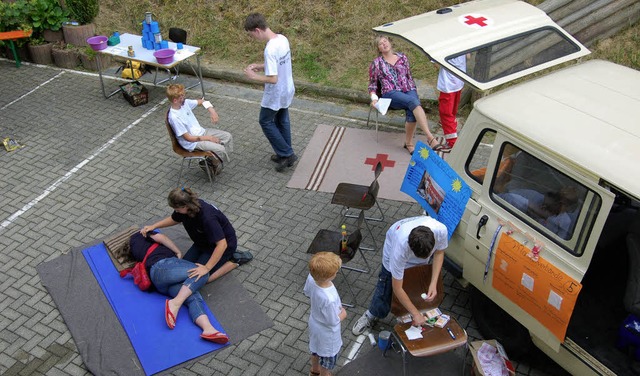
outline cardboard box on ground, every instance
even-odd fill
[[[495,340],[478,340],[470,343],[470,350],[474,361],[473,368],[473,375],[478,376],[493,376],[487,369],[487,373],[483,370],[478,356],[478,352],[482,345],[485,343],[493,347],[502,359],[504,368],[502,370],[507,370],[509,375],[515,375],[515,371],[514,368],[501,344]]]

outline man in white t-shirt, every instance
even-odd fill
[[[431,301],[441,292],[437,292],[437,286],[444,259],[444,251],[448,245],[448,234],[446,226],[435,219],[427,216],[419,216],[401,220],[393,224],[387,232],[383,250],[382,266],[374,294],[368,310],[360,317],[354,325],[352,331],[354,335],[360,335],[378,319],[383,319],[389,314],[391,307],[392,295],[396,296],[399,301],[413,318],[412,325],[417,326],[424,324],[426,320],[411,301],[402,286],[405,269],[419,265],[432,264],[432,275],[427,294],[427,301]]]
[[[275,153],[270,159],[277,163],[276,171],[281,172],[292,166],[297,159],[292,147],[289,115],[288,108],[291,104],[295,91],[292,74],[291,53],[288,39],[283,35],[274,33],[267,25],[265,17],[258,13],[252,13],[246,18],[244,27],[251,37],[266,42],[263,64],[256,63],[248,65],[244,70],[245,75],[254,81],[264,83],[264,89],[259,120],[263,132],[269,141]],[[264,71],[264,75],[258,74],[259,71]]]
[[[456,76],[446,69],[440,66],[437,84],[437,88],[440,92],[439,99],[439,111],[440,119],[445,139],[450,147],[453,147],[457,139],[457,114],[464,82]],[[447,61],[461,71],[466,73],[466,55],[463,54]]]
[[[168,120],[179,143],[184,149],[190,151],[196,150],[210,151],[214,153],[215,157],[209,158],[208,161],[214,168],[214,173],[219,174],[222,169],[223,161],[230,161],[227,152],[232,152],[233,148],[233,142],[232,135],[228,132],[219,129],[207,128],[202,127],[193,113],[193,109],[199,105],[203,105],[210,115],[212,123],[218,123],[218,115],[210,102],[203,99],[194,100],[185,98],[186,91],[183,85],[179,84],[169,84],[166,90],[167,97],[171,104],[171,107],[168,114]]]

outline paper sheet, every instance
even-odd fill
[[[375,107],[381,115],[385,116],[387,112],[391,103],[391,99],[389,98],[380,98],[375,105]]]
[[[423,338],[422,333],[421,335],[422,331],[419,327],[410,326],[410,328],[406,330],[405,331],[405,335],[406,333],[408,339],[411,340],[419,339]]]

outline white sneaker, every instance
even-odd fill
[[[369,318],[365,312],[361,317],[357,320],[352,329],[352,333],[357,336],[362,334],[366,329],[371,328],[371,327],[374,322],[374,320]]]

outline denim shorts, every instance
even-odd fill
[[[392,109],[405,109],[405,120],[408,122],[417,122],[412,110],[421,105],[419,97],[416,90],[405,92],[395,90],[386,93],[381,97],[388,98],[392,100],[390,107]]]
[[[339,354],[333,355],[335,356],[325,357],[319,356],[318,355],[314,353],[313,355],[318,357],[319,359],[319,363],[322,368],[329,370],[333,370],[335,367],[338,357]]]

